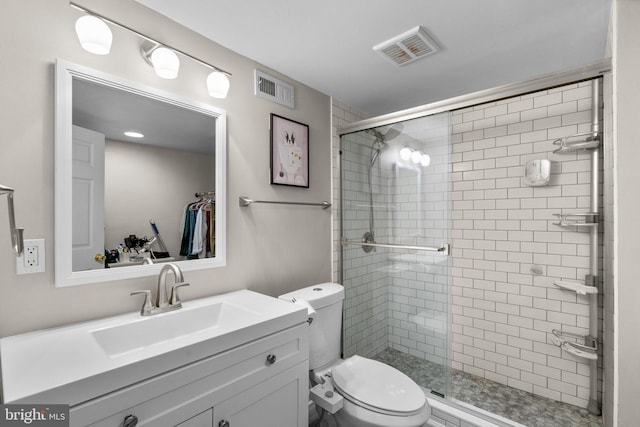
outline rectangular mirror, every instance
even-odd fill
[[[175,262],[185,271],[223,266],[226,262],[226,111],[192,101],[63,60],[56,61],[55,209],[55,269],[56,287],[156,275],[164,262]]]

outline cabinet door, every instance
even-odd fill
[[[211,427],[212,423],[213,409],[208,409],[210,410],[205,411],[200,414],[193,417],[177,425],[176,427]]]
[[[292,369],[257,385],[215,406],[213,422],[213,427],[306,427],[308,423],[308,408],[307,404],[308,388],[308,373],[306,369],[306,364],[301,364]]]

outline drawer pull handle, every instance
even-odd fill
[[[220,427],[230,427],[230,425],[229,421],[223,420],[221,420],[218,425]]]
[[[124,418],[123,426],[126,427],[134,427],[136,426],[138,422],[138,418],[134,415],[129,415]]]
[[[274,364],[276,361],[276,355],[272,354],[269,354],[266,359],[267,363],[270,365]]]

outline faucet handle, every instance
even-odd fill
[[[142,316],[146,316],[151,315],[155,307],[152,305],[151,300],[151,291],[149,290],[143,290],[141,291],[137,291],[131,292],[130,296],[131,295],[144,294],[145,296],[144,302],[140,312]]]
[[[178,294],[178,288],[184,286],[189,286],[189,283],[185,282],[180,282],[182,283],[175,283],[172,287],[169,302],[169,304],[173,306],[178,305],[176,306],[181,306],[181,301]]]

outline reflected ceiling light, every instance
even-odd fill
[[[160,77],[166,79],[175,79],[178,75],[180,65],[180,61],[176,53],[172,50],[163,46],[158,46],[148,51],[143,51],[143,55],[153,67],[156,74]]]
[[[132,138],[144,138],[144,134],[141,133],[137,131],[131,130],[130,131],[126,131],[125,130],[124,135]]]
[[[423,154],[421,155],[420,164],[425,167],[426,167],[430,165],[431,159],[429,155],[427,154]]]
[[[401,159],[405,161],[409,161],[411,158],[412,151],[408,146],[407,148],[406,146],[402,148],[399,153]]]
[[[411,161],[414,163],[418,164],[421,162],[422,154],[421,152],[417,151],[413,151],[411,154]]]
[[[216,98],[226,98],[230,87],[230,83],[228,78],[225,74],[221,72],[216,70],[209,74],[206,81],[209,95]]]
[[[92,15],[86,15],[81,17],[77,20],[75,25],[76,33],[83,49],[91,53],[101,55],[109,54],[112,42],[112,33],[110,29],[104,21]]]

